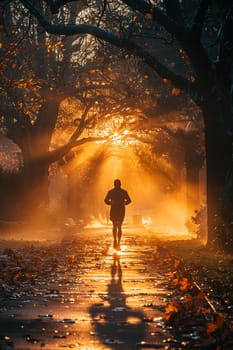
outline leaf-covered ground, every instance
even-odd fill
[[[233,348],[232,291],[232,281],[233,263],[231,257],[207,251],[205,247],[195,241],[166,241],[158,239],[154,234],[149,235],[140,229],[136,231],[125,232],[123,240],[124,245],[122,255],[114,255],[111,249],[111,236],[101,230],[96,233],[81,234],[78,239],[72,238],[58,242],[44,241],[17,241],[4,240],[0,241],[0,320],[5,328],[0,334],[0,350],[16,350],[12,327],[19,322],[17,318],[18,308],[29,308],[33,318],[26,322],[21,320],[22,329],[17,329],[18,336],[24,336],[25,348],[30,349],[44,348],[52,349],[54,342],[63,342],[62,348],[72,348],[87,349],[83,343],[92,341],[93,345],[92,349],[120,349],[124,350],[145,349],[202,349],[229,350]],[[88,311],[88,316],[76,318],[69,312],[71,305],[76,315],[85,306]],[[43,336],[33,328],[41,327],[41,321],[44,325]],[[58,320],[51,310],[60,310]],[[37,314],[34,307],[36,303],[41,307]],[[62,327],[66,326],[66,334],[59,329],[58,325]],[[7,330],[7,323],[11,329],[11,335]],[[87,324],[89,328],[87,335],[85,335]],[[69,294],[68,290],[72,290],[72,298]],[[93,344],[93,336],[96,340]]]
[[[233,261],[232,256],[217,252],[209,251],[204,245],[197,241],[193,240],[184,240],[180,241],[173,240],[169,241],[163,241],[158,243],[158,251],[166,257],[162,261],[170,266],[171,288],[180,290],[181,295],[173,300],[167,307],[166,312],[168,316],[167,322],[173,326],[175,325],[175,329],[182,332],[186,330],[188,334],[193,333],[194,337],[198,334],[202,333],[199,343],[195,345],[193,343],[193,348],[216,349],[229,349],[233,348],[233,291],[232,287],[233,279]]]
[[[233,255],[228,254],[208,249],[201,243],[195,240],[184,240],[180,241],[168,241],[161,244],[170,251],[170,253],[179,259],[186,266],[186,270],[195,280],[201,284],[204,289],[206,289],[208,294],[210,294],[211,299],[214,299],[223,306],[225,310],[229,310],[230,314],[233,310]]]

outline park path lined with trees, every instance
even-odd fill
[[[210,0],[75,0],[1,0],[0,5],[0,189],[1,196],[0,211],[1,239],[13,225],[23,239],[27,232],[20,232],[23,226],[33,238],[36,230],[44,233],[59,226],[67,233],[66,220],[80,228],[82,236],[69,237],[58,243],[27,243],[23,248],[1,248],[1,298],[3,302],[0,315],[1,329],[1,346],[8,349],[28,345],[34,349],[43,346],[88,347],[87,342],[101,348],[124,349],[128,341],[130,348],[177,348],[232,349],[232,318],[228,316],[232,307],[232,275],[231,270],[233,242],[233,206],[232,137],[233,133],[232,82],[232,50],[233,8],[232,1]],[[175,230],[176,217],[183,219],[182,229],[188,229],[197,240],[189,240],[190,244],[205,243],[204,254],[210,254],[215,271],[209,278],[208,269],[198,261],[202,257],[196,252],[196,263],[187,269],[180,259],[161,245],[154,235],[137,230],[129,231],[121,253],[115,254],[111,249],[111,237],[100,231],[88,231],[83,228],[92,222],[104,223],[106,219],[102,198],[106,182],[111,183],[121,168],[127,169],[121,175],[134,192],[133,204],[138,203],[130,217],[146,218],[150,224],[161,218],[157,209],[165,209],[161,233],[169,223],[178,237],[182,230]],[[227,322],[223,314],[210,303],[195,282],[195,276],[203,278],[208,287],[216,292],[223,305],[217,304],[228,315]],[[50,182],[60,177],[64,181],[52,195],[59,197],[59,205],[51,211]],[[225,274],[213,287],[215,273]],[[74,315],[72,311],[75,303],[79,306]],[[146,206],[149,202],[156,203],[153,207]],[[66,180],[66,191],[61,192]],[[125,336],[126,329],[132,336]]]
[[[223,311],[216,302],[218,309],[208,301],[203,291],[198,289],[191,276],[185,269],[182,263],[155,235],[140,227],[136,228],[124,227],[121,252],[113,251],[110,227],[104,228],[88,229],[68,234],[61,242],[39,242],[1,241],[1,280],[0,339],[1,349],[16,350],[25,348],[33,350],[43,348],[52,350],[65,348],[86,349],[155,349],[232,349],[231,322],[225,318]]]

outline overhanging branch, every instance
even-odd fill
[[[107,137],[86,137],[88,138],[84,138],[68,142],[66,145],[62,146],[57,149],[50,152],[49,153],[47,157],[48,161],[48,164],[52,164],[52,163],[57,161],[63,157],[66,154],[73,148],[79,146],[80,146],[86,143],[100,141],[106,141],[107,139]]]
[[[177,87],[183,90],[190,92],[196,85],[181,76],[176,74],[163,65],[153,56],[142,47],[138,45],[131,40],[127,39],[117,36],[98,27],[91,25],[86,24],[70,25],[58,25],[48,22],[44,16],[40,12],[31,2],[30,0],[20,0],[24,5],[38,20],[40,24],[47,32],[51,34],[64,35],[90,34],[109,43],[113,45],[131,52],[142,59],[157,72],[158,75],[169,80]]]

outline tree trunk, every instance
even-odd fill
[[[0,171],[0,191],[1,195],[0,208],[0,220],[7,220],[11,221],[13,220],[22,221],[24,218],[24,212],[22,207],[19,202],[20,192],[20,173],[8,173]]]
[[[227,134],[226,128],[223,121],[220,117],[219,108],[219,102],[211,100],[202,107],[205,123],[205,135],[207,178],[207,209],[208,231],[208,240],[207,245],[221,247],[225,249],[227,246],[232,245],[231,240],[232,238],[229,229],[226,224],[231,222],[232,212],[232,183],[231,183],[227,194],[226,190],[226,174],[232,174],[232,144],[231,139]],[[227,202],[228,204],[226,207],[226,195],[228,198]]]
[[[61,96],[57,93],[44,88],[41,92],[41,95],[44,100],[39,112],[37,119],[33,126],[32,135],[31,145],[32,153],[32,157],[42,156],[48,152],[50,145],[51,140],[56,124],[58,116],[61,99]]]
[[[34,212],[35,208],[48,207],[49,203],[48,190],[48,172],[50,164],[48,156],[51,139],[56,123],[58,115],[60,103],[60,99],[55,92],[43,91],[43,95],[44,101],[38,114],[38,117],[35,123],[28,128],[16,127],[9,131],[9,137],[18,145],[22,152],[23,166],[19,175],[19,205],[25,212],[29,211],[29,215]]]
[[[21,174],[21,179],[22,183],[21,192],[22,206],[24,206],[26,210],[32,211],[32,209],[46,207],[48,207],[49,203],[48,188],[48,171],[49,165],[46,159],[41,159],[39,160],[35,159],[25,164]]]

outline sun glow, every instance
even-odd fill
[[[132,138],[134,137],[130,136],[132,137],[128,137],[130,131],[126,130],[121,133],[117,132],[115,132],[109,137],[110,141],[110,143],[114,145],[118,145],[124,147],[126,147],[130,145],[134,145],[138,144],[138,140]]]
[[[152,231],[167,235],[189,235],[186,225],[187,219],[187,195],[185,177],[182,172],[179,177],[179,186],[169,191],[168,184],[169,174],[174,177],[173,165],[160,157],[160,169],[156,169],[157,159],[154,170],[150,165],[150,157],[144,162],[140,157],[146,156],[147,152],[151,152],[150,145],[140,143],[140,131],[135,132],[135,119],[113,118],[109,116],[94,128],[88,129],[88,136],[100,139],[94,142],[84,144],[74,150],[74,158],[63,166],[63,171],[66,175],[67,187],[65,191],[62,187],[63,198],[68,198],[69,203],[64,200],[60,205],[64,217],[72,217],[77,222],[81,219],[87,228],[109,228],[111,224],[109,217],[109,208],[105,204],[103,200],[108,190],[113,187],[113,179],[120,178],[123,187],[129,192],[132,202],[126,209],[126,214],[124,225],[137,227],[143,226]],[[52,191],[60,193],[59,186]],[[142,154],[138,152],[144,147]]]
[[[137,133],[133,130],[133,126],[136,122],[135,117],[129,116],[124,118],[119,116],[114,117],[109,115],[110,116],[106,116],[106,120],[103,121],[96,126],[94,130],[91,131],[91,136],[97,137],[101,138],[95,142],[98,144],[108,143],[110,145],[118,145],[124,147],[126,147],[130,145],[134,145],[139,143],[137,137]],[[102,137],[105,140],[101,140]]]
[[[106,138],[107,136],[107,141],[105,139],[103,140],[97,140],[96,143],[99,144],[103,144],[107,142],[108,143],[108,144],[117,145],[124,147],[126,147],[130,145],[135,145],[139,143],[139,141],[132,136],[128,130],[125,130],[122,132],[115,131],[114,133],[109,127],[109,129],[101,130],[95,130],[94,136],[98,135],[98,137],[103,138]]]

